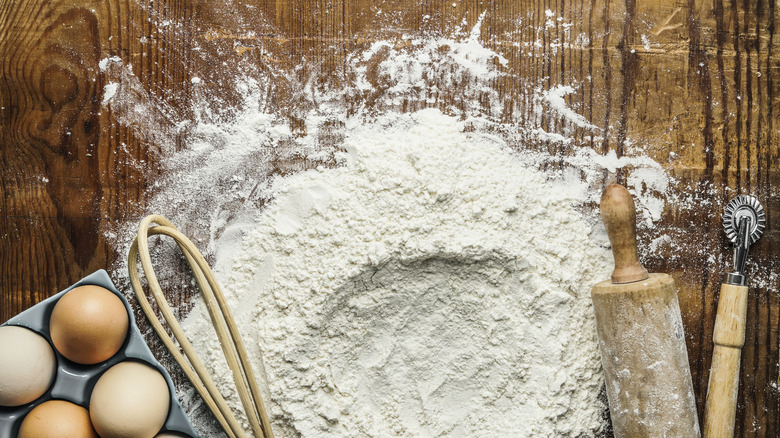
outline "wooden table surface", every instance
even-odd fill
[[[753,278],[759,279],[750,294],[737,419],[737,436],[777,437],[780,432],[778,361],[780,306],[777,281],[779,201],[777,188],[780,122],[774,105],[780,97],[780,45],[773,32],[780,15],[773,0],[718,1],[504,0],[489,1],[259,0],[214,1],[148,0],[2,0],[0,12],[0,322],[97,270],[114,266],[118,239],[107,235],[120,224],[140,220],[154,191],[153,182],[162,175],[161,161],[169,152],[186,146],[186,133],[176,132],[171,123],[191,117],[192,76],[199,76],[209,91],[229,102],[236,94],[222,76],[238,66],[250,66],[258,73],[320,71],[319,80],[333,84],[351,80],[341,74],[346,58],[380,39],[451,30],[463,20],[471,27],[483,12],[482,41],[506,57],[509,69],[527,81],[496,79],[490,85],[508,99],[528,99],[529,83],[549,88],[561,83],[578,85],[566,102],[603,131],[597,140],[574,126],[571,146],[541,145],[562,156],[583,145],[622,156],[627,147],[640,145],[674,178],[666,207],[655,227],[640,231],[640,243],[645,247],[658,236],[671,236],[666,246],[644,258],[649,271],[671,273],[677,281],[699,411],[702,415],[712,346],[711,339],[721,272],[730,266],[730,254],[721,225],[722,207],[739,192],[758,196],[767,211],[768,231],[751,251],[749,262]],[[104,86],[118,78],[99,68],[99,61],[114,55],[130,68],[142,91],[137,102],[156,102],[140,121],[123,119],[126,109],[102,106]],[[294,88],[282,75],[269,75],[274,86],[269,99],[295,132],[304,130]],[[533,115],[530,107],[518,117],[528,124],[552,128],[567,122],[559,118]],[[435,106],[453,105],[460,99],[457,89],[440,90]],[[269,173],[287,173],[306,167],[306,163],[279,161]],[[401,109],[414,110],[430,104],[409,98]],[[563,19],[548,22],[547,10]],[[114,279],[126,275],[112,270]]]

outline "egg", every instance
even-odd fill
[[[54,352],[45,338],[33,331],[23,327],[9,325],[0,327],[0,406],[19,406],[33,401],[45,393],[53,381],[56,370],[56,360]]]
[[[90,397],[89,410],[93,425],[102,438],[152,438],[160,431],[167,417],[171,400],[168,386],[162,374],[154,368],[143,363],[132,361],[125,361],[117,364],[106,371],[98,380]]]
[[[50,400],[37,406],[26,415],[22,423],[17,438],[100,438],[91,424],[88,411],[82,406],[63,400]]]
[[[54,307],[50,320],[50,335],[55,348],[68,359],[77,363],[91,365],[105,361],[117,353],[124,343],[129,327],[129,319],[127,311],[121,299],[109,290],[98,286],[86,285],[75,288],[63,295]]]

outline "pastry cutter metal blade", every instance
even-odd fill
[[[726,273],[724,282],[728,284],[746,286],[746,277],[744,273],[745,263],[750,245],[754,244],[760,237],[765,229],[766,219],[764,210],[757,198],[747,195],[740,195],[730,201],[725,210],[723,218],[723,225],[728,238],[734,245],[733,270]]]

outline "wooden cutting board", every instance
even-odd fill
[[[318,0],[237,1],[113,0],[90,2],[83,0],[0,1],[0,322],[5,320],[100,268],[110,268],[115,261],[114,241],[104,233],[124,221],[140,219],[154,180],[161,176],[159,140],[149,133],[165,125],[165,114],[149,114],[150,130],[120,123],[120,115],[100,106],[108,76],[98,66],[99,60],[115,55],[131,68],[140,85],[172,112],[186,118],[193,92],[192,76],[198,76],[209,90],[230,98],[234,93],[219,81],[226,68],[240,61],[264,71],[290,68],[305,59],[335,85],[347,79],[341,74],[346,56],[368,47],[372,41],[429,31],[449,31],[465,19],[469,29],[485,11],[481,39],[508,59],[508,68],[528,79],[527,83],[497,80],[491,86],[505,95],[528,98],[528,83],[547,89],[558,84],[576,84],[576,92],[567,97],[567,104],[602,130],[602,138],[592,139],[583,129],[574,129],[572,146],[546,145],[553,153],[564,155],[581,145],[620,156],[630,148],[641,147],[674,177],[673,195],[696,195],[696,208],[680,208],[672,196],[655,228],[639,232],[640,247],[668,234],[672,241],[656,241],[660,248],[644,262],[649,271],[670,273],[677,284],[700,419],[706,390],[720,272],[729,264],[729,253],[720,222],[722,206],[738,191],[756,195],[767,209],[768,232],[751,251],[751,263],[759,263],[769,281],[751,286],[735,435],[776,437],[780,432],[778,377],[778,335],[780,304],[776,277],[766,273],[780,269],[777,234],[779,133],[780,39],[774,35],[780,12],[773,1],[718,2],[554,1],[354,1]],[[273,100],[297,133],[305,129],[290,102],[293,91],[282,76],[276,79]],[[564,121],[555,117],[536,117],[529,108],[524,120],[541,128],[559,127]],[[274,163],[273,172],[288,173],[307,167],[304,161],[282,160]],[[438,106],[459,102],[459,89],[441,90]],[[409,99],[403,108],[414,111],[427,104]],[[174,149],[183,138],[171,134]]]

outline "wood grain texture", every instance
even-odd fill
[[[778,388],[778,328],[780,324],[780,298],[775,272],[780,269],[778,171],[780,151],[777,112],[780,61],[775,30],[780,13],[774,0],[680,1],[593,0],[483,1],[246,0],[233,2],[166,0],[54,0],[0,1],[0,320],[5,320],[99,268],[112,267],[117,259],[115,247],[129,237],[123,223],[140,220],[155,179],[164,173],[159,158],[183,146],[185,132],[176,131],[177,122],[191,120],[192,76],[200,77],[217,107],[237,102],[238,96],[224,72],[233,69],[266,74],[270,78],[264,103],[284,114],[293,132],[304,133],[307,103],[299,99],[301,78],[313,77],[316,84],[347,84],[346,59],[379,39],[430,32],[449,33],[464,21],[469,29],[483,12],[482,41],[507,58],[509,75],[494,79],[490,86],[507,104],[497,111],[475,96],[494,117],[531,129],[568,130],[573,141],[567,145],[539,141],[525,145],[565,157],[578,146],[619,155],[640,149],[664,165],[673,179],[664,213],[654,228],[639,228],[640,249],[655,242],[658,252],[639,252],[648,271],[671,273],[677,283],[700,419],[703,414],[721,272],[727,269],[731,259],[719,219],[727,202],[739,192],[760,198],[767,212],[767,233],[752,247],[748,264],[750,284],[735,436],[772,437],[780,435],[780,400]],[[414,95],[391,104],[382,99],[390,86],[377,77],[373,93],[345,98],[345,112],[354,111],[361,105],[410,111],[428,106],[455,107],[468,103],[457,87]],[[534,88],[548,89],[558,84],[574,84],[577,91],[566,96],[566,103],[598,128],[598,135],[550,112],[537,112],[533,104]],[[130,81],[140,90],[132,102],[112,108],[101,105],[105,84]],[[282,157],[272,163],[270,172],[291,173],[311,165],[301,160]],[[125,69],[99,69],[99,60],[117,55]],[[209,231],[179,224],[190,235]],[[338,142],[338,135],[325,133],[321,141]],[[621,183],[629,174],[619,171],[615,179]],[[547,10],[562,18],[548,21]]]
[[[1,319],[5,319],[98,269],[108,267],[115,255],[103,234],[116,221],[136,213],[147,195],[146,186],[155,173],[156,146],[116,121],[116,117],[100,105],[107,77],[101,73],[98,63],[105,56],[118,56],[138,66],[137,73],[140,81],[150,90],[168,89],[167,72],[151,60],[162,50],[153,38],[143,47],[138,43],[148,31],[146,15],[141,5],[131,2],[59,2],[5,2],[0,9],[0,57],[2,61],[0,103],[2,118],[0,161],[3,170],[1,179],[3,224],[0,264],[3,274]]]

